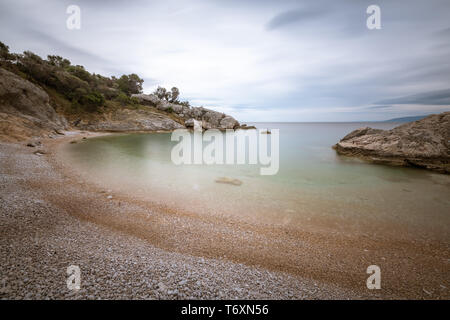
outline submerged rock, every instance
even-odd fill
[[[372,162],[398,166],[406,166],[423,168],[432,170],[443,173],[450,173],[450,112],[445,112],[441,114],[432,115],[420,120],[402,125],[390,130],[373,129],[368,127],[357,129],[346,136],[333,146],[337,153],[342,155],[358,157]]]
[[[214,181],[217,183],[229,184],[238,186],[242,185],[242,181],[241,181],[237,179],[233,179],[226,177],[222,177],[218,178]]]

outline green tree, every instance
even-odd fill
[[[178,88],[174,87],[171,88],[170,102],[177,102],[178,100],[179,95],[180,93]]]
[[[118,86],[120,90],[129,96],[132,94],[135,94],[142,93],[142,85],[144,81],[144,80],[140,78],[137,74],[132,74],[128,75],[122,75],[117,81]]]
[[[71,64],[71,62],[67,59],[60,57],[62,56],[52,55],[48,55],[47,58],[47,62],[48,60],[49,64],[60,68],[66,68],[70,66]]]
[[[158,86],[156,90],[152,93],[155,95],[160,99],[166,99],[167,95],[167,90],[164,88],[160,86]]]
[[[84,67],[80,65],[75,65],[77,66],[68,66],[67,71],[71,74],[79,78],[80,79],[85,81],[89,83],[93,81],[94,80],[90,73],[84,69]]]
[[[102,94],[94,91],[90,93],[82,96],[80,97],[79,103],[84,106],[86,110],[91,112],[98,111],[99,106],[100,107],[104,105],[105,100]]]
[[[9,46],[5,45],[4,43],[0,42],[0,60],[11,60],[13,59],[13,55],[9,53]]]

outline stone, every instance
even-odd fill
[[[226,116],[220,120],[220,128],[223,129],[233,129],[238,126],[239,126],[239,122],[234,119],[234,118],[230,116]]]
[[[220,177],[215,180],[216,183],[220,183],[233,185],[238,186],[242,185],[242,181],[241,181],[237,179],[233,179],[226,177]]]
[[[389,130],[374,129],[367,127],[355,130],[344,137],[337,144],[333,146],[337,153],[341,155],[357,157],[375,163],[386,164],[391,165],[423,168],[443,173],[450,174],[450,112],[445,112],[440,114],[432,115],[420,120],[404,124]]]
[[[194,127],[194,123],[195,119],[191,118],[185,121],[185,126],[189,128],[190,127]]]
[[[210,124],[212,128],[219,128],[220,124],[220,121],[226,116],[222,113],[220,113],[212,110],[208,110],[204,115],[203,113],[202,120],[203,120]]]
[[[156,95],[152,94],[133,94],[132,93],[131,98],[136,98],[141,104],[155,106],[161,101]]]

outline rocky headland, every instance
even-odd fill
[[[41,138],[61,134],[65,130],[77,130],[101,132],[141,132],[170,131],[181,128],[193,128],[195,123],[205,129],[249,129],[254,127],[241,124],[231,116],[208,108],[191,106],[188,101],[179,101],[180,91],[175,86],[168,90],[159,86],[152,94],[144,94],[142,85],[144,81],[136,74],[109,77],[89,72],[81,65],[73,65],[70,61],[59,56],[48,55],[46,60],[29,51],[18,54],[9,52],[9,47],[0,41],[0,139],[4,141],[19,141],[37,137]]]
[[[60,100],[56,99],[40,86],[9,71],[0,68],[0,138],[5,141],[13,141],[24,140],[36,137],[45,137],[54,135],[70,129],[75,130],[115,132],[156,131],[169,131],[182,128],[190,128],[194,126],[194,120],[199,121],[204,129],[226,129],[251,128],[250,126],[242,125],[234,118],[226,114],[202,107],[193,107],[169,102],[152,94],[135,94],[131,96],[137,103],[132,106],[125,106],[121,108],[106,108],[100,112],[79,112],[75,114],[66,113],[61,111]]]
[[[401,125],[390,130],[373,129],[368,127],[358,129],[350,133],[332,147],[341,155],[358,157],[371,162],[399,166],[424,168],[443,173],[450,174],[450,112],[443,113],[429,116],[424,119]]]

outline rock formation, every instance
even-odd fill
[[[342,155],[358,157],[372,162],[400,166],[407,166],[424,168],[444,173],[450,173],[450,112],[445,112],[441,114],[432,115],[420,120],[402,125],[390,130],[383,130],[368,128],[360,128],[350,133],[333,146],[337,153]]]
[[[6,70],[0,68],[0,137],[4,140],[22,140],[32,136],[39,136],[50,133],[58,132],[67,128],[68,124],[65,118],[57,113],[50,104],[49,97],[45,91],[33,83],[18,76]]]
[[[48,88],[40,86],[0,67],[0,139],[6,141],[26,140],[32,137],[41,137],[56,134],[63,134],[62,131],[72,128],[91,131],[129,132],[136,131],[169,131],[180,128],[193,127],[195,122],[200,128],[207,129],[215,128],[223,130],[227,129],[252,128],[244,125],[240,126],[239,122],[232,117],[219,112],[201,107],[190,107],[185,105],[168,102],[152,94],[136,94],[131,96],[140,104],[121,108],[106,108],[96,112],[81,112],[73,114],[63,112],[53,95],[46,92]],[[57,71],[55,77],[63,79],[77,78]],[[70,101],[65,102],[70,105]]]
[[[135,110],[125,109],[121,110],[118,110],[112,113],[106,113],[90,119],[84,119],[79,121],[76,126],[78,129],[90,131],[128,132],[135,131],[168,131],[186,127],[163,114],[157,113],[150,110],[142,109]]]
[[[160,99],[156,95],[150,94],[134,94],[131,98],[136,98],[142,104],[156,107],[159,111],[173,112],[178,117],[183,120],[187,127],[193,127],[193,120],[201,121],[203,129],[220,129],[222,130],[227,129],[248,128],[245,126],[240,126],[239,122],[232,117],[216,111],[201,107],[191,107],[168,102]]]

